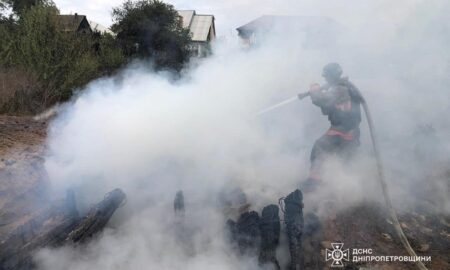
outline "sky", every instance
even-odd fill
[[[236,28],[262,15],[268,14],[283,15],[322,16],[330,17],[346,26],[364,25],[371,20],[381,24],[397,24],[408,14],[415,5],[423,0],[374,1],[368,0],[355,1],[349,0],[334,1],[318,0],[308,0],[304,1],[292,0],[206,0],[171,0],[166,2],[172,4],[177,9],[194,9],[200,14],[214,14],[216,21],[216,27],[218,36],[226,36],[234,34]],[[66,14],[75,13],[87,15],[88,19],[99,23],[105,26],[109,26],[112,24],[111,13],[112,8],[120,5],[124,0],[83,0],[79,1],[59,0],[55,0],[56,5],[60,8],[62,14]]]

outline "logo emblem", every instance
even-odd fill
[[[343,250],[342,249],[342,248],[344,244],[342,243],[331,243],[332,250],[326,249],[326,261],[332,260],[331,268],[332,267],[342,267],[344,266],[343,261],[349,261],[349,249]]]

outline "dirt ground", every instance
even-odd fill
[[[51,204],[42,195],[48,190],[48,180],[44,167],[45,140],[48,123],[44,121],[36,121],[29,117],[0,116],[0,242],[14,229],[25,223],[41,209]],[[332,215],[321,224],[322,229],[319,238],[314,240],[319,243],[321,268],[329,268],[330,262],[324,262],[325,249],[331,249],[331,243],[341,241],[345,244],[344,248],[371,248],[374,255],[383,255],[400,256],[406,254],[395,233],[389,218],[383,205],[363,204]],[[417,252],[419,256],[431,256],[433,260],[425,265],[430,269],[450,269],[450,218],[424,212],[419,210],[399,215],[401,224],[412,246]],[[413,263],[354,263],[346,261],[346,269],[416,269]]]
[[[41,195],[46,192],[48,183],[44,168],[44,141],[46,136],[47,122],[43,121],[35,121],[30,117],[0,116],[0,241],[13,229],[28,221],[31,216],[46,203]]]
[[[331,241],[341,239],[347,248],[370,248],[375,256],[408,256],[393,228],[391,220],[384,205],[365,204],[363,203],[329,218],[324,225],[324,242],[321,243],[323,247],[329,247]],[[418,256],[431,256],[431,261],[424,264],[430,269],[450,269],[450,252],[449,217],[435,216],[419,212],[408,212],[399,215],[400,223],[412,247],[416,252]],[[361,267],[372,267],[368,269],[417,269],[414,263],[395,262],[389,262],[383,263],[380,262],[376,263],[347,263],[348,269],[361,269]]]
[[[47,121],[35,121],[32,117],[14,116],[10,116],[0,115],[0,134],[1,138],[0,143],[0,155],[4,158],[8,155],[12,158],[17,158],[29,155],[42,156],[43,152],[43,143],[46,137]]]

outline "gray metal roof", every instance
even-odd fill
[[[190,26],[190,30],[192,34],[192,40],[197,41],[207,41],[208,35],[212,26],[213,22],[213,16],[211,15],[195,15],[192,21]]]
[[[184,28],[188,28],[190,25],[193,17],[195,13],[195,11],[193,10],[182,10],[178,11],[179,14],[182,18],[183,26]]]
[[[204,42],[208,41],[208,36],[211,31],[212,35],[212,40],[215,36],[214,15],[202,15],[196,14],[194,10],[183,10],[178,12],[182,18],[183,22],[183,27],[189,28],[193,41],[200,41]]]
[[[297,29],[311,29],[330,30],[334,30],[340,27],[338,23],[330,18],[326,17],[316,16],[291,16],[269,15],[264,15],[236,29],[239,33],[239,35],[243,35],[257,31],[264,30]]]
[[[99,32],[103,34],[106,33],[113,35],[115,34],[108,28],[96,22],[89,20],[88,19],[89,25],[90,23],[91,29],[95,32]]]

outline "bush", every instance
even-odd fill
[[[104,34],[99,37],[98,44],[98,58],[100,66],[100,69],[108,75],[112,74],[116,70],[121,67],[126,60],[125,56],[123,54],[121,49],[116,40],[112,35],[108,34]]]
[[[36,103],[36,100],[32,97],[35,92],[35,89],[39,89],[39,84],[37,79],[34,75],[19,69],[9,68],[11,69],[0,69],[0,112],[20,112],[25,114],[30,113],[38,109],[45,109],[40,104]]]

